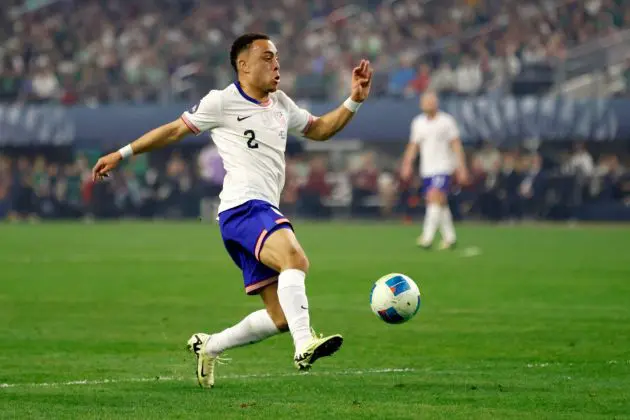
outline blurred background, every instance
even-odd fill
[[[133,158],[107,182],[95,184],[90,181],[90,167],[101,154],[117,149],[151,128],[175,119],[211,89],[222,89],[235,79],[228,60],[229,45],[238,34],[250,31],[269,33],[281,53],[281,88],[316,115],[336,107],[349,93],[351,68],[362,58],[368,57],[376,68],[371,97],[350,125],[332,141],[321,144],[291,138],[287,147],[287,180],[282,199],[282,210],[292,217],[325,219],[350,217],[412,221],[424,213],[418,180],[402,183],[398,175],[400,157],[408,139],[410,122],[418,112],[418,96],[428,89],[439,91],[443,109],[454,115],[460,127],[474,182],[465,188],[453,186],[450,205],[456,219],[511,221],[538,219],[630,221],[630,47],[630,8],[625,0],[356,0],[239,0],[230,2],[187,0],[4,0],[0,13],[0,219],[13,220],[127,218],[212,218],[225,171],[209,136],[190,138],[173,147]]]

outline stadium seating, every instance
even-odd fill
[[[283,88],[301,98],[323,99],[336,96],[344,76],[360,57],[370,57],[377,69],[375,95],[399,95],[401,91],[388,89],[387,80],[408,64],[414,73],[420,63],[427,63],[435,73],[435,79],[444,79],[462,94],[510,87],[510,81],[523,71],[543,80],[534,88],[548,90],[552,63],[555,67],[571,48],[630,26],[630,13],[624,13],[621,0],[605,0],[585,3],[573,0],[527,1],[478,0],[463,2],[440,0],[409,1],[397,0],[355,0],[350,7],[344,1],[324,0],[316,2],[253,0],[215,4],[196,0],[122,1],[87,0],[79,2],[52,1],[26,2],[11,0],[0,11],[0,69],[0,102],[75,103],[91,104],[131,101],[135,103],[160,102],[198,97],[209,89],[225,85],[233,77],[226,57],[230,42],[236,35],[246,31],[269,32],[282,51]],[[463,60],[482,74],[481,82],[467,79],[469,73],[462,65]],[[441,62],[449,62],[453,73],[438,72]],[[402,93],[412,95],[421,93],[410,85]],[[523,85],[517,81],[517,91],[521,93]]]

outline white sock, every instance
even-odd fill
[[[296,352],[300,351],[302,348],[312,337],[310,326],[310,320],[308,308],[308,302],[305,290],[305,278],[306,274],[302,271],[297,269],[288,269],[281,272],[278,279],[278,295],[279,301],[287,321],[289,329],[293,338]]]
[[[456,242],[456,235],[454,226],[452,218],[452,214],[448,205],[441,208],[440,228],[440,232],[443,240],[450,244]]]
[[[250,314],[237,324],[218,333],[212,335],[210,341],[206,347],[206,352],[213,355],[217,355],[228,349],[254,343],[277,334],[280,332],[266,310],[263,309]]]
[[[441,217],[441,212],[442,208],[437,204],[433,203],[429,203],[427,207],[423,225],[422,240],[423,244],[429,244],[433,242],[434,237],[439,225]]]

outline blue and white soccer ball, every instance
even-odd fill
[[[420,308],[421,300],[421,295],[418,287],[414,281],[409,277],[403,274],[395,273],[390,273],[380,278],[374,284],[370,296],[370,303],[372,311],[380,318],[387,323],[396,324],[404,323],[414,317]]]

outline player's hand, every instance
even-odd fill
[[[459,184],[463,186],[467,186],[469,185],[471,180],[470,177],[469,171],[465,168],[459,168],[457,171],[457,176]]]
[[[112,153],[100,158],[95,165],[92,171],[93,181],[96,181],[103,178],[107,176],[109,172],[117,166],[122,159],[122,156],[119,151]]]
[[[353,69],[352,76],[351,99],[356,102],[363,102],[368,97],[371,85],[373,70],[370,64],[369,60],[361,60],[360,64]]]

